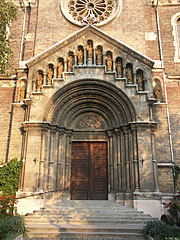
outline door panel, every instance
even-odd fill
[[[104,142],[100,143],[91,143],[90,146],[91,166],[91,195],[92,199],[107,199],[107,164],[106,160],[107,156],[106,143]]]
[[[71,179],[71,192],[72,200],[79,199],[87,199],[88,193],[88,153],[88,144],[86,143],[73,143],[72,154],[72,160]]]
[[[108,192],[107,191],[107,163],[106,159],[107,157],[107,149],[106,142],[76,142],[72,144],[72,159],[71,182],[71,199],[89,199],[96,200],[100,199],[104,200],[107,199]]]

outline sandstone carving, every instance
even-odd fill
[[[63,70],[64,72],[64,67],[62,62],[60,61],[58,64],[58,77],[62,78],[60,77],[62,77]]]
[[[112,59],[111,55],[107,55],[106,58],[107,69],[108,71],[112,71]]]

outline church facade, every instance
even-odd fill
[[[0,120],[2,128],[1,143],[1,157],[5,163],[14,157],[23,159],[23,167],[17,196],[22,198],[19,202],[19,212],[26,213],[42,207],[46,199],[79,200],[100,200],[115,201],[128,205],[132,205],[136,208],[157,217],[163,214],[163,203],[173,197],[178,188],[175,166],[179,166],[180,160],[179,140],[180,128],[180,112],[178,108],[180,100],[180,54],[179,50],[180,28],[180,3],[176,0],[143,1],[125,0],[73,0],[68,1],[60,0],[35,0],[27,1],[14,1],[18,8],[18,19],[12,26],[11,32],[13,37],[12,48],[14,52],[12,63],[12,70],[6,75],[0,76],[1,112]]]

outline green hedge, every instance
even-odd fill
[[[22,161],[18,161],[15,157],[15,159],[13,159],[5,165],[2,167],[0,167],[0,191],[4,193],[4,194],[13,195],[17,192],[18,188],[20,175],[22,166]]]

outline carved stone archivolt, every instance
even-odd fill
[[[90,111],[94,110],[93,111],[104,118],[108,128],[111,128],[123,125],[136,120],[136,115],[134,107],[132,103],[125,93],[118,88],[112,84],[107,82],[93,79],[89,80],[81,80],[68,84],[64,87],[57,91],[49,101],[46,108],[44,121],[51,122],[51,123],[71,128],[72,121],[82,114],[86,114]],[[94,120],[94,126],[98,126],[99,122]],[[80,124],[85,124],[82,120]]]

